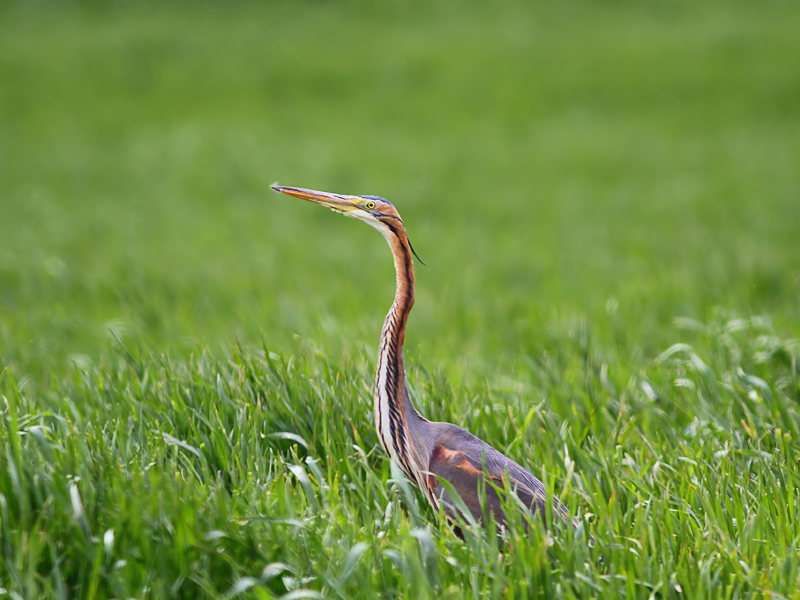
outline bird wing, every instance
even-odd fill
[[[490,511],[496,523],[502,526],[506,521],[502,501],[497,489],[511,491],[533,513],[545,520],[546,496],[544,485],[534,476],[515,462],[468,432],[451,424],[447,432],[436,440],[432,450],[428,469],[429,485],[436,497],[441,499],[446,513],[452,518],[459,512],[447,488],[451,487],[459,495],[465,506],[477,522],[481,522]],[[566,524],[568,520],[568,510],[557,498],[553,498],[554,515],[560,513]],[[443,485],[442,480],[448,482],[450,486]],[[485,509],[481,507],[482,495]]]
[[[544,518],[544,495],[536,493],[523,483],[518,481],[510,481],[506,474],[493,469],[488,469],[488,464],[477,462],[465,452],[438,445],[434,447],[429,464],[429,485],[443,505],[445,511],[452,519],[459,511],[451,495],[451,489],[456,492],[476,522],[482,522],[486,514],[491,512],[496,524],[503,525],[506,519],[503,509],[503,502],[498,491],[512,489],[523,503],[535,513],[541,512]],[[449,482],[449,486],[442,485],[442,480]],[[485,509],[480,507],[483,499]]]

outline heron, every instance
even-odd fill
[[[475,523],[485,524],[490,512],[497,527],[505,528],[507,519],[503,496],[512,492],[531,516],[536,515],[545,523],[547,496],[544,484],[526,469],[468,431],[451,423],[431,421],[422,416],[411,401],[406,382],[403,357],[406,325],[414,303],[415,281],[412,253],[416,256],[399,213],[392,203],[382,197],[369,195],[346,195],[277,185],[271,186],[274,190],[318,204],[368,224],[383,234],[391,249],[396,275],[395,297],[383,324],[379,344],[374,402],[374,423],[382,448],[410,481],[417,485],[436,512],[441,507],[459,536],[463,535],[457,524],[460,519],[469,521],[465,508]],[[570,523],[567,507],[554,496],[552,500],[554,522]],[[460,497],[461,503],[454,498],[454,493]]]

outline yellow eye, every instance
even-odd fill
[[[376,208],[376,202],[370,200],[366,202],[365,205],[366,208],[371,210]]]

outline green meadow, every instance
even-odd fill
[[[9,2],[0,4],[0,598],[642,598],[800,598],[800,168],[800,5],[794,2],[408,2]],[[385,196],[400,210],[418,255],[416,304],[407,331],[406,364],[412,396],[424,416],[462,425],[536,474],[583,523],[577,531],[524,527],[516,515],[499,551],[495,536],[467,526],[462,541],[380,450],[372,420],[372,391],[378,335],[395,287],[386,241],[369,227],[268,189],[273,182],[336,192]]]

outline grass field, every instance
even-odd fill
[[[596,3],[365,2],[183,3],[7,2],[0,14],[0,597],[115,598],[209,597],[296,598],[800,598],[800,35],[800,5],[792,2]],[[407,335],[407,369],[414,400],[426,417],[460,424],[529,468],[579,516],[595,541],[591,547],[570,532],[512,527],[501,554],[493,538],[470,530],[462,543],[391,466],[378,446],[370,409],[377,338],[395,283],[387,244],[370,228],[268,190],[274,183],[386,196],[400,209],[417,252],[429,266],[417,268],[417,301]]]

